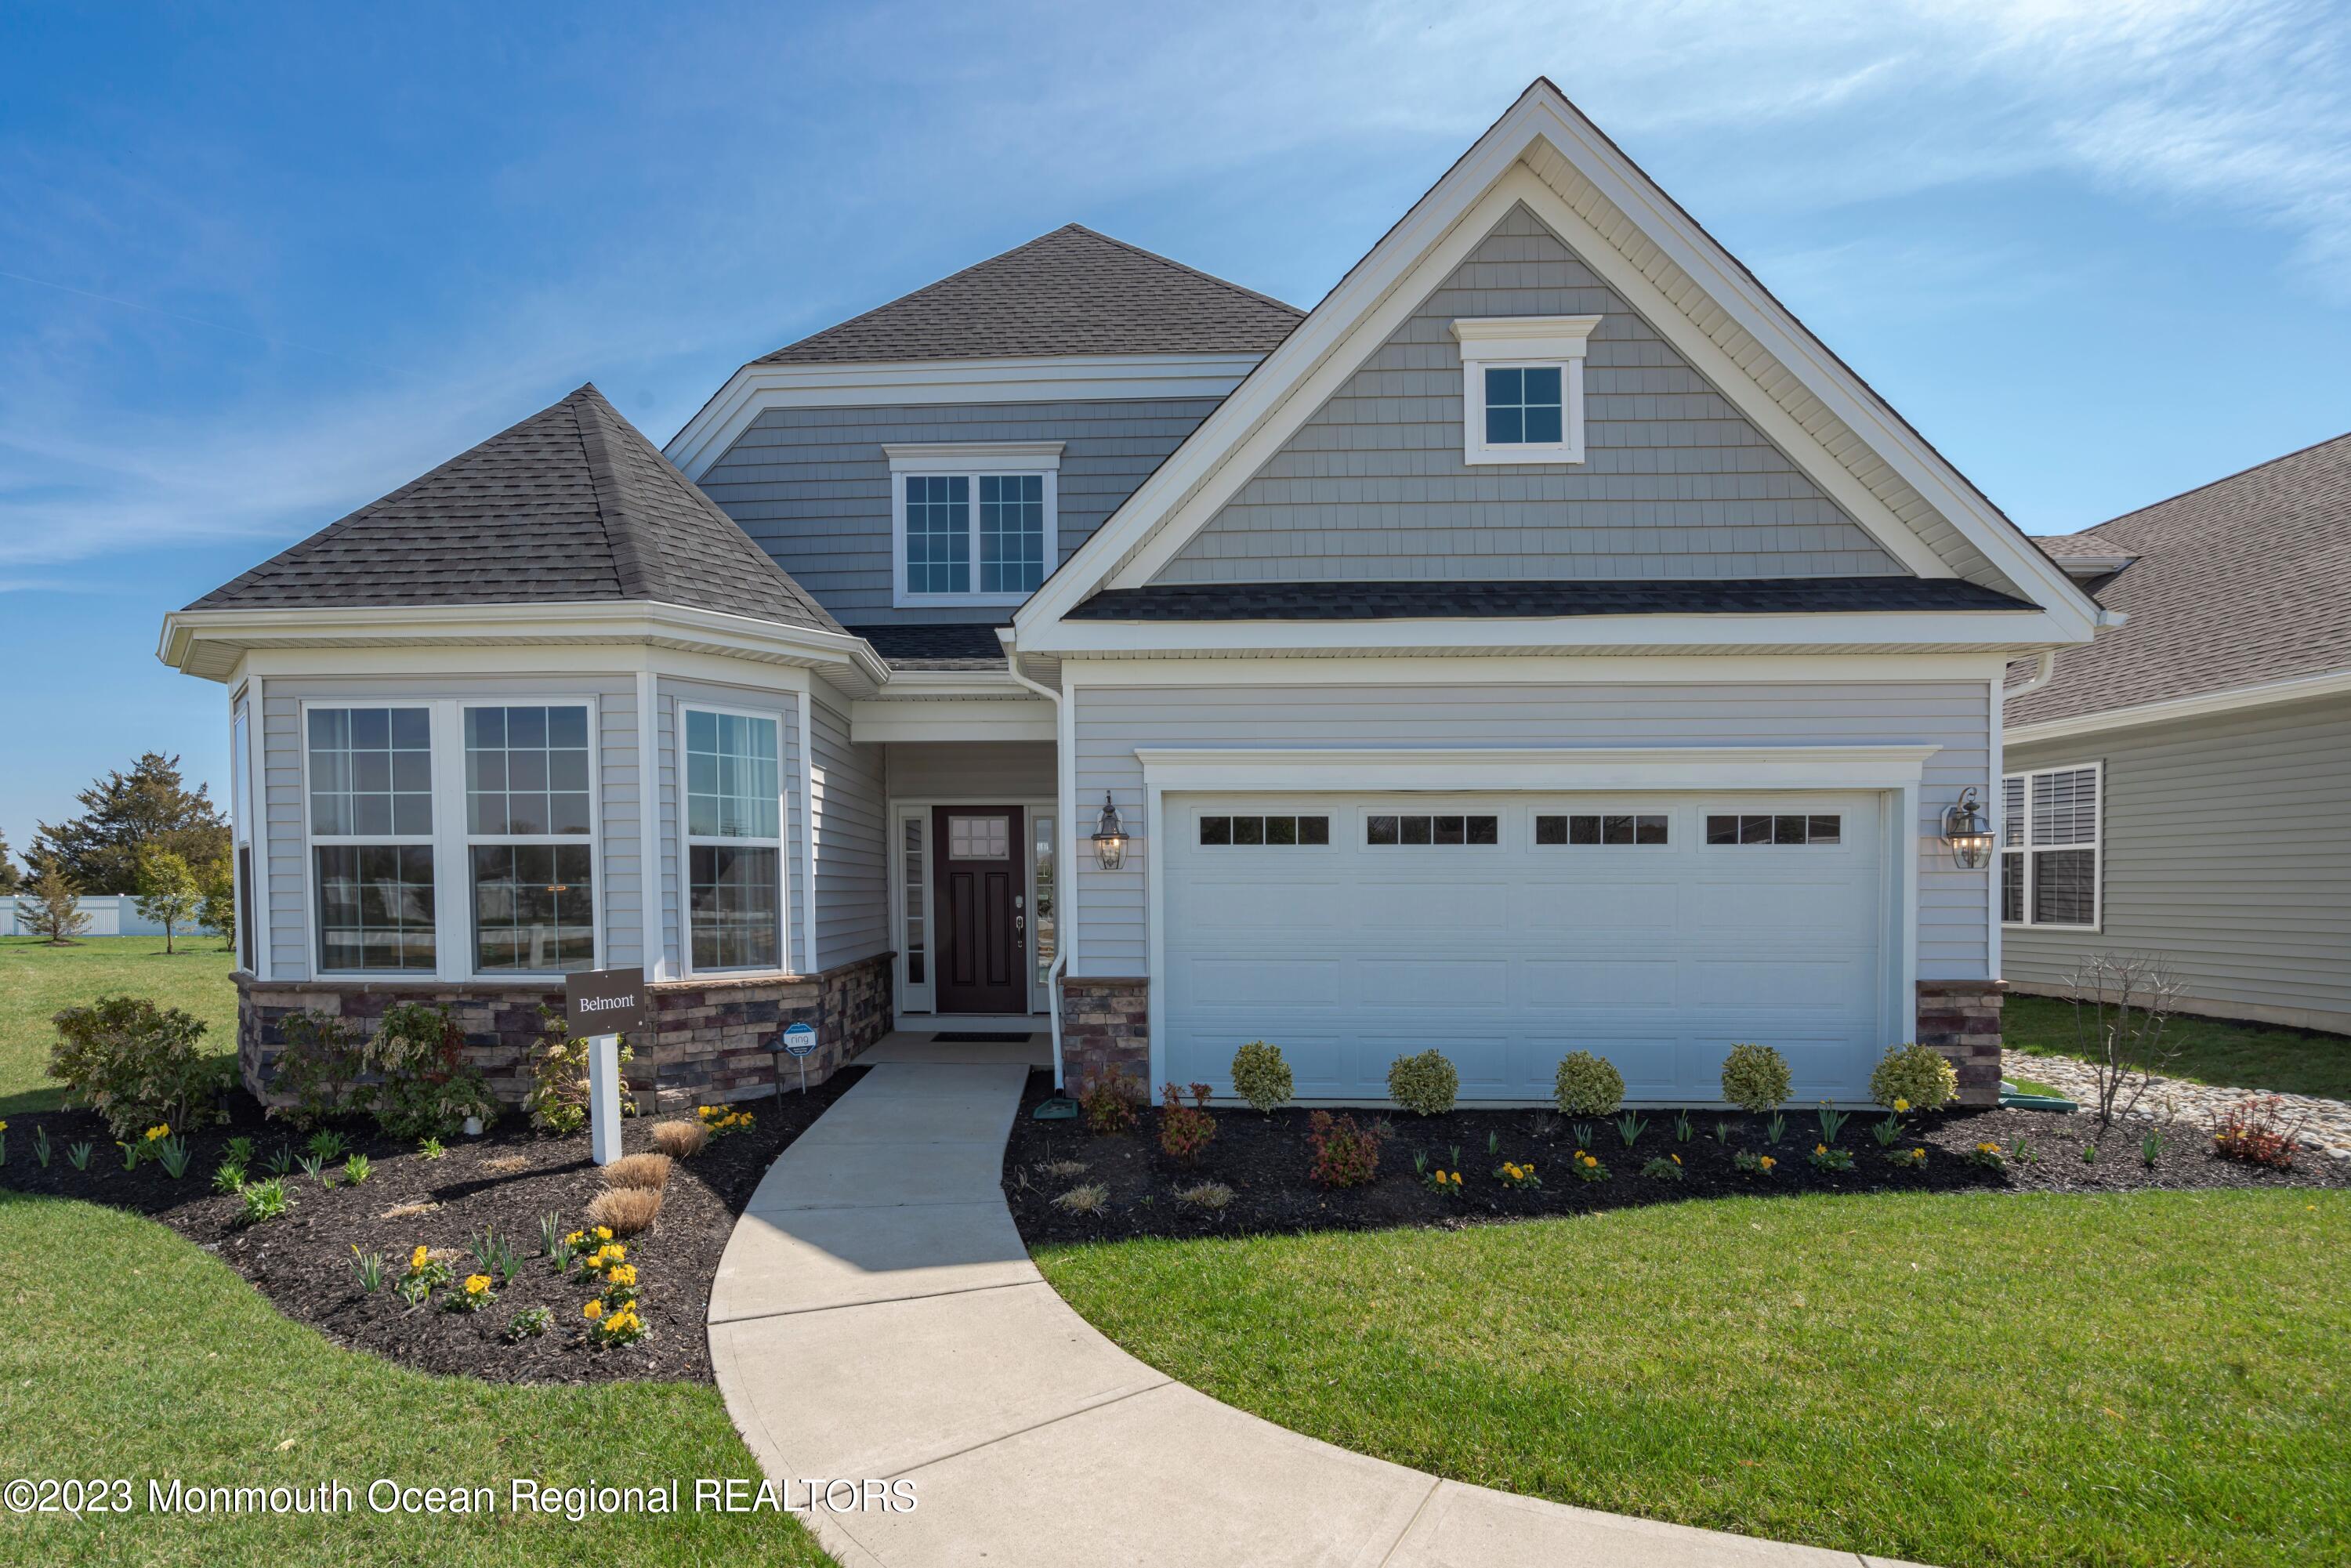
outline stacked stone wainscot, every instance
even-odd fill
[[[772,1095],[779,1080],[796,1089],[800,1065],[778,1051],[778,1035],[792,1023],[806,1022],[818,1030],[819,1051],[806,1059],[808,1083],[819,1084],[891,1030],[893,954],[883,953],[809,977],[723,977],[662,982],[650,986],[654,1028],[631,1041],[630,1085],[643,1110],[665,1110]],[[530,1088],[529,1051],[541,1036],[540,1004],[560,1012],[565,1002],[561,985],[351,981],[263,982],[239,976],[238,1061],[244,1085],[266,1103],[284,1103],[288,1096],[274,1092],[275,1061],[284,1043],[280,1022],[292,1012],[313,1011],[341,1017],[361,1033],[373,1031],[386,1008],[405,1000],[445,1007],[465,1036],[466,1054],[502,1102],[518,1105]]]
[[[1149,1091],[1149,1034],[1147,1003],[1148,982],[1141,978],[1064,978],[1062,985],[1062,1042],[1064,1082],[1075,1091],[1098,1079],[1123,1075]]]
[[[1917,1042],[1935,1048],[1954,1063],[1961,1104],[1989,1106],[1998,1103],[2001,1079],[2001,1017],[2006,981],[1980,980],[1922,980],[1917,983]]]

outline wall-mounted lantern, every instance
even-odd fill
[[[1978,790],[1969,786],[1956,803],[1946,809],[1941,820],[1942,838],[1953,853],[1955,864],[1965,870],[1981,869],[1989,863],[1994,845],[1994,836],[1990,823],[1980,807]]]
[[[1116,871],[1122,869],[1127,840],[1115,803],[1107,793],[1092,838],[1100,867],[1105,871]]]

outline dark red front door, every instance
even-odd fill
[[[939,883],[935,894],[939,961],[934,1004],[938,1013],[1026,1013],[1028,1007],[1025,965],[1026,910],[1021,809],[1016,807],[941,807],[935,810],[934,842],[938,848]]]

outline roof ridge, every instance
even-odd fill
[[[1073,221],[1039,239],[1050,237],[1050,234],[1073,230],[1148,259],[1160,263],[1259,302],[1273,306],[1303,319],[1306,312],[1286,301],[1248,287],[1219,276]]]
[[[623,504],[623,486],[598,419],[611,405],[590,381],[563,400],[571,413],[607,545],[611,554],[614,574],[622,597],[662,598],[653,568],[655,558],[640,548],[632,511]]]
[[[2265,460],[2249,465],[2215,479],[2161,498],[2076,531],[2074,535],[2051,537],[2079,537],[2132,518],[2306,455],[2351,438],[2350,431],[2315,441]]]

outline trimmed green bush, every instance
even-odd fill
[[[1254,1109],[1268,1113],[1293,1097],[1293,1075],[1278,1047],[1260,1040],[1245,1044],[1237,1051],[1231,1065],[1231,1078],[1235,1092]]]
[[[1598,1116],[1614,1114],[1621,1106],[1625,1087],[1620,1072],[1607,1061],[1583,1050],[1569,1053],[1560,1063],[1555,1078],[1555,1099],[1561,1113],[1572,1116]]]
[[[90,1005],[62,1009],[51,1019],[58,1033],[47,1071],[68,1085],[68,1100],[97,1110],[118,1139],[135,1138],[152,1126],[164,1124],[176,1132],[225,1119],[216,1098],[225,1078],[222,1064],[197,1052],[206,1024],[180,1009],[159,1009],[145,998],[102,997]]]
[[[1425,1115],[1441,1114],[1453,1109],[1458,1092],[1458,1073],[1451,1062],[1438,1050],[1432,1049],[1417,1054],[1395,1059],[1389,1071],[1387,1080],[1391,1098],[1403,1109]]]
[[[1775,1049],[1757,1043],[1734,1044],[1722,1064],[1720,1082],[1723,1100],[1755,1114],[1770,1111],[1787,1102],[1792,1089],[1792,1074],[1787,1061]]]
[[[1873,1071],[1868,1087],[1875,1102],[1891,1109],[1898,1099],[1907,1103],[1908,1110],[1935,1111],[1957,1098],[1958,1085],[1955,1069],[1949,1061],[1931,1047],[1910,1043],[1890,1048]]]

